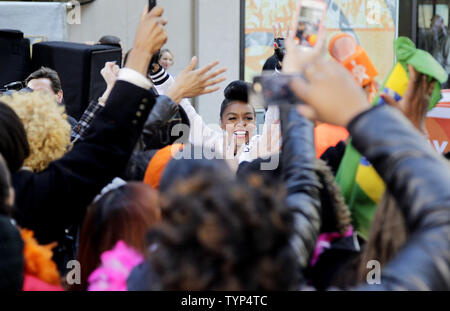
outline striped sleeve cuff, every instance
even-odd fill
[[[155,86],[161,85],[166,82],[169,78],[169,75],[162,66],[159,66],[159,70],[156,72],[150,75],[150,79],[151,79]]]

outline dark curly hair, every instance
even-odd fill
[[[163,215],[163,223],[151,230],[147,238],[150,244],[157,243],[157,250],[150,254],[150,262],[160,281],[159,288],[165,290],[296,290],[301,281],[300,267],[294,251],[290,244],[290,240],[294,233],[294,222],[292,214],[284,205],[285,191],[279,188],[265,186],[263,178],[253,175],[245,182],[212,178],[209,174],[201,173],[188,180],[175,184],[161,200]]]

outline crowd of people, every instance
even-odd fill
[[[447,81],[447,73],[429,53],[418,49],[409,39],[400,37],[394,44],[397,62],[381,86],[376,80],[379,74],[367,53],[350,34],[336,34],[327,45],[324,37],[318,39],[313,48],[301,49],[292,36],[283,37],[278,29],[275,39],[275,54],[265,66],[272,76],[291,75],[288,86],[296,99],[282,105],[267,105],[263,129],[258,135],[255,108],[250,97],[256,86],[244,81],[233,81],[225,89],[217,127],[207,125],[188,99],[219,91],[226,71],[215,62],[198,69],[196,56],[176,77],[168,73],[174,62],[173,52],[163,48],[167,38],[162,7],[157,7],[143,12],[132,49],[125,55],[124,67],[108,61],[101,73],[107,85],[103,96],[90,103],[79,121],[67,115],[64,106],[64,94],[57,72],[44,67],[30,75],[23,90],[0,97],[0,290],[131,291],[186,290],[450,290],[450,169],[448,160],[428,145],[425,124],[426,112],[439,101],[441,85]],[[97,43],[122,46],[120,39],[108,35]],[[378,263],[379,271],[371,271],[372,262]]]

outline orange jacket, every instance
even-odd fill
[[[344,141],[348,138],[349,134],[345,128],[328,124],[323,123],[315,128],[315,136],[316,152],[317,158],[320,158],[323,154],[328,148],[336,146],[340,141]]]

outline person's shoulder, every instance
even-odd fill
[[[271,71],[275,70],[276,66],[278,62],[278,61],[275,54],[272,55],[272,56],[267,59],[263,66],[263,71],[268,71],[273,70]]]
[[[35,174],[30,170],[26,168],[22,168],[22,169],[16,172],[11,175],[12,179],[12,181],[15,187],[19,184],[25,184],[28,180],[32,179]]]

